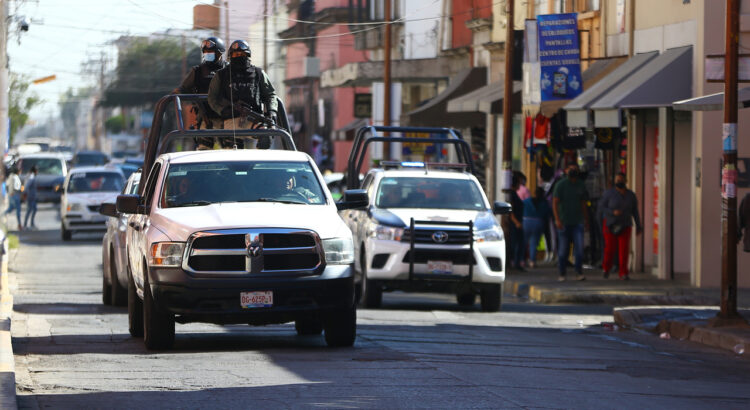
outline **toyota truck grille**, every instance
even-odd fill
[[[414,242],[420,244],[439,244],[462,245],[470,244],[470,233],[468,230],[442,229],[415,229],[415,238]],[[405,229],[402,235],[401,242],[410,242],[411,237],[411,233],[409,229]]]
[[[322,270],[323,253],[318,235],[314,231],[283,229],[249,229],[245,230],[228,230],[201,232],[194,234],[188,241],[187,257],[182,268],[194,273],[273,275],[285,274],[298,275],[319,274]]]

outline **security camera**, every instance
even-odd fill
[[[21,31],[27,32],[29,29],[29,23],[24,19],[22,19],[19,23],[19,27]]]

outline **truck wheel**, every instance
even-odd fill
[[[364,308],[379,308],[382,304],[382,286],[377,281],[369,280],[367,277],[367,273],[366,258],[364,253],[362,253],[361,269],[362,271],[361,292],[362,296],[361,300]]]
[[[70,241],[72,238],[72,231],[66,229],[64,223],[61,223],[61,237],[63,241]]]
[[[102,303],[105,305],[112,305],[112,296],[111,292],[112,288],[108,282],[109,272],[108,272],[111,267],[111,263],[102,265]]]
[[[324,324],[325,332],[325,338],[326,342],[329,347],[349,347],[353,345],[356,338],[356,307],[337,310],[330,313],[327,317]]]
[[[128,267],[128,290],[127,294],[128,316],[129,332],[132,337],[143,337],[144,332],[143,317],[143,304],[137,293],[133,277]]]
[[[486,312],[496,312],[501,310],[501,306],[502,286],[499,284],[488,284],[483,287],[480,294],[482,310]]]
[[[476,298],[476,294],[474,293],[460,293],[456,295],[458,304],[462,306],[473,306],[475,303]]]
[[[297,319],[295,322],[295,327],[297,334],[301,336],[312,335],[320,335],[323,331],[323,325],[320,319],[316,318],[305,318],[301,319]]]
[[[120,285],[118,278],[114,252],[110,250],[109,276],[111,284],[111,304],[114,306],[127,306],[127,289]]]
[[[168,349],[173,345],[175,337],[175,322],[174,315],[158,307],[153,298],[148,280],[147,268],[144,265],[144,289],[143,312],[144,336],[144,343],[149,350],[153,350]]]

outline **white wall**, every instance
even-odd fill
[[[439,18],[441,14],[441,7],[430,2],[420,1],[405,1],[403,4],[406,21],[404,24],[404,59],[416,59],[433,58],[437,57],[438,47]]]

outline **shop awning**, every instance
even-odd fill
[[[457,98],[452,99],[448,102],[447,111],[453,113],[480,112],[487,114],[502,114],[502,105],[504,97],[504,81],[499,81],[480,88],[474,91]],[[515,107],[519,106],[520,97],[522,86],[522,82],[513,82],[513,103]]]
[[[567,114],[567,125],[570,127],[588,127],[589,123],[589,111],[591,106],[595,103],[603,96],[658,55],[658,52],[653,52],[638,54],[629,59],[618,67],[608,75],[589,88],[584,88],[584,92],[563,107]]]
[[[703,96],[674,102],[672,105],[675,110],[690,111],[713,111],[722,110],[723,108],[724,92]],[[750,108],[750,87],[738,90],[738,104],[740,108]]]
[[[582,74],[584,86],[584,90],[586,90],[595,84],[627,60],[626,58],[621,57],[619,58],[613,58],[598,60],[592,63]],[[543,101],[540,105],[540,110],[543,115],[550,118],[572,100],[566,99],[564,100]]]
[[[465,128],[484,123],[485,119],[484,114],[479,112],[457,113],[451,113],[447,111],[448,101],[478,89],[486,84],[486,67],[476,67],[461,71],[453,78],[447,88],[442,92],[422,106],[401,116],[401,124],[411,126],[453,127],[460,128]]]
[[[353,139],[356,132],[361,127],[369,125],[369,119],[365,118],[358,118],[338,129],[334,130],[334,135],[336,140],[346,140]]]
[[[640,69],[620,83],[590,106],[594,113],[594,124],[596,128],[617,127],[621,126],[621,110],[631,108],[652,108],[672,106],[672,102],[690,97],[692,86],[692,46],[686,46],[667,50],[657,57],[651,60]]]

